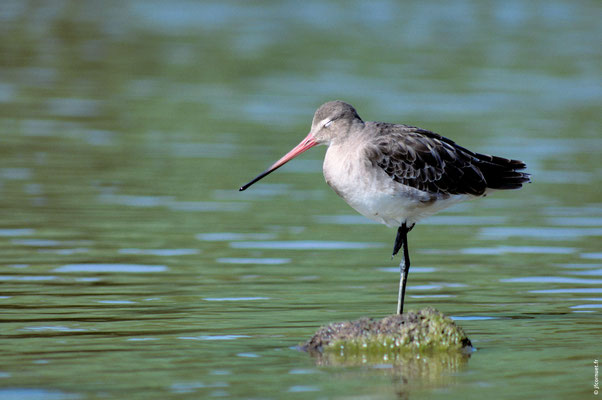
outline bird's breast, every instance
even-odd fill
[[[326,153],[323,166],[324,177],[329,186],[353,208],[361,214],[371,219],[389,226],[399,226],[403,221],[411,224],[441,208],[447,207],[447,202],[437,198],[430,194],[399,183],[392,179],[382,168],[372,163],[366,155],[365,149],[361,146],[330,145]]]
[[[390,225],[397,225],[399,219],[398,216],[403,213],[403,198],[399,192],[398,184],[388,177],[378,166],[374,166],[365,155],[364,149],[359,146],[344,146],[330,145],[324,158],[323,171],[327,184],[353,208],[361,214],[376,221]]]

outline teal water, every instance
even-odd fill
[[[600,6],[594,1],[476,2],[347,2],[329,1],[191,2],[187,1],[27,2],[6,0],[0,4],[0,378],[0,399],[192,398],[303,399],[594,398],[594,360],[602,358],[600,339],[602,293],[601,102]],[[397,261],[389,259],[395,232],[358,216],[324,183],[320,167],[325,148],[315,148],[242,194],[236,190],[295,145],[307,134],[315,108],[333,98],[353,103],[364,119],[407,123],[436,131],[474,150],[527,161],[534,182],[520,191],[504,192],[457,206],[420,223],[410,234],[412,261],[406,303],[409,310],[432,306],[456,319],[478,349],[466,362],[418,360],[412,364],[332,365],[294,349],[325,323],[364,316],[382,317],[395,311],[398,278]]]

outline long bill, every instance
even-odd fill
[[[285,155],[266,170],[260,174],[252,180],[238,189],[242,192],[255,183],[271,173],[292,159],[314,146],[318,144],[310,132],[305,139],[304,138],[301,142]]]

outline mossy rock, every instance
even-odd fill
[[[364,318],[353,321],[333,323],[319,329],[313,337],[301,347],[306,351],[324,353],[334,353],[342,357],[361,355],[364,359],[373,357],[382,361],[383,356],[394,359],[401,355],[416,353],[458,352],[469,353],[472,349],[471,343],[461,327],[457,326],[451,319],[435,309],[429,307],[417,312],[413,311],[400,315],[392,315],[379,320]]]

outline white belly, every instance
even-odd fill
[[[371,164],[367,158],[363,156],[363,150],[359,148],[343,148],[343,146],[331,145],[327,150],[323,166],[323,170],[326,181],[349,205],[361,214],[371,219],[392,227],[400,226],[405,221],[409,226],[423,218],[463,200],[467,200],[471,196],[463,195],[452,195],[445,198],[441,196],[427,193],[401,184],[393,180],[380,168]]]

